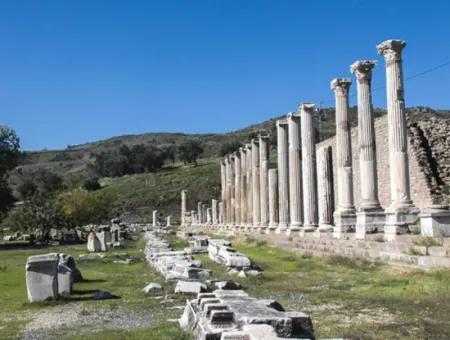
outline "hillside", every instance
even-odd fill
[[[96,153],[117,148],[123,145],[150,144],[161,146],[172,144],[179,145],[185,141],[194,138],[200,141],[204,149],[204,153],[198,167],[184,166],[179,162],[168,164],[160,172],[135,175],[129,175],[117,178],[102,178],[102,190],[114,196],[114,214],[128,214],[130,220],[151,216],[151,210],[156,208],[165,213],[178,217],[179,197],[180,191],[184,189],[189,190],[189,209],[196,209],[196,201],[206,198],[218,197],[220,188],[219,154],[221,146],[225,143],[232,141],[247,142],[259,133],[272,134],[273,145],[276,139],[275,122],[277,118],[270,120],[235,131],[223,134],[200,134],[192,135],[180,133],[148,133],[140,135],[126,135],[86,144],[74,145],[62,150],[31,152],[25,152],[24,162],[10,175],[10,182],[13,187],[19,182],[21,174],[40,168],[46,168],[66,178],[81,176],[86,172],[87,165],[92,162]],[[317,137],[318,141],[326,139],[334,135],[335,128],[334,119],[334,108],[326,108],[321,110],[318,119],[318,130]],[[409,119],[414,122],[435,117],[450,118],[450,110],[435,110],[423,107],[408,108]],[[350,109],[351,122],[354,127],[357,123],[357,116],[356,107]],[[376,108],[375,113],[376,117],[383,115],[385,111]],[[275,160],[274,153],[271,158]]]

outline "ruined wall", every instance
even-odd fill
[[[435,201],[439,201],[440,195],[443,190],[445,181],[450,185],[450,120],[433,119],[429,121],[416,123],[409,128],[409,142],[408,147],[410,167],[411,195],[416,206],[421,209],[425,208]],[[383,207],[388,207],[390,200],[388,135],[387,116],[375,119],[375,134],[376,134],[378,185],[380,201]],[[352,128],[353,177],[355,201],[355,206],[359,207],[360,197],[360,181],[358,141],[357,128]],[[336,160],[335,139],[334,137],[317,144],[316,148],[331,144],[333,152],[333,163],[335,198],[337,204],[336,171]]]

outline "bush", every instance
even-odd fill
[[[186,164],[190,163],[194,163],[195,166],[197,166],[197,161],[200,156],[203,152],[204,151],[199,140],[193,139],[191,139],[181,144],[178,150],[179,154],[179,159],[185,163]]]
[[[220,156],[223,157],[229,154],[239,150],[240,147],[242,147],[242,143],[240,141],[236,140],[228,142],[227,142],[222,145],[219,152]]]

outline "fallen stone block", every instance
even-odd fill
[[[57,274],[58,282],[58,294],[61,296],[67,296],[71,294],[72,292],[74,279],[73,278],[73,270],[63,263],[59,263],[58,266],[58,276]]]
[[[197,294],[203,292],[207,290],[207,286],[204,284],[200,282],[194,281],[178,281],[175,288],[175,293],[180,293]]]
[[[58,295],[58,272],[59,256],[55,252],[50,254],[38,255],[28,257],[26,265],[26,280],[28,299],[31,302],[38,302],[53,299],[57,299]]]
[[[242,285],[239,283],[234,281],[228,280],[224,281],[218,281],[214,283],[214,285],[217,289],[226,290],[237,290],[242,289]]]
[[[147,294],[151,292],[159,291],[163,288],[162,287],[160,284],[151,282],[153,283],[150,283],[145,287],[142,289],[143,292]]]

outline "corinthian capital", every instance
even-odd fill
[[[372,60],[360,60],[355,62],[350,66],[351,73],[355,74],[355,75],[359,82],[360,81],[370,81],[372,77],[372,70],[376,64],[376,61]]]
[[[331,89],[335,92],[336,95],[343,96],[348,96],[349,89],[352,82],[351,79],[347,78],[337,78],[332,80],[330,85]]]
[[[383,55],[387,64],[397,61],[401,61],[402,59],[401,57],[402,51],[406,45],[406,42],[402,40],[387,40],[377,45],[377,51],[379,55]]]
[[[314,114],[315,112],[315,104],[313,103],[303,103],[299,105],[299,110],[301,113],[305,113]]]

